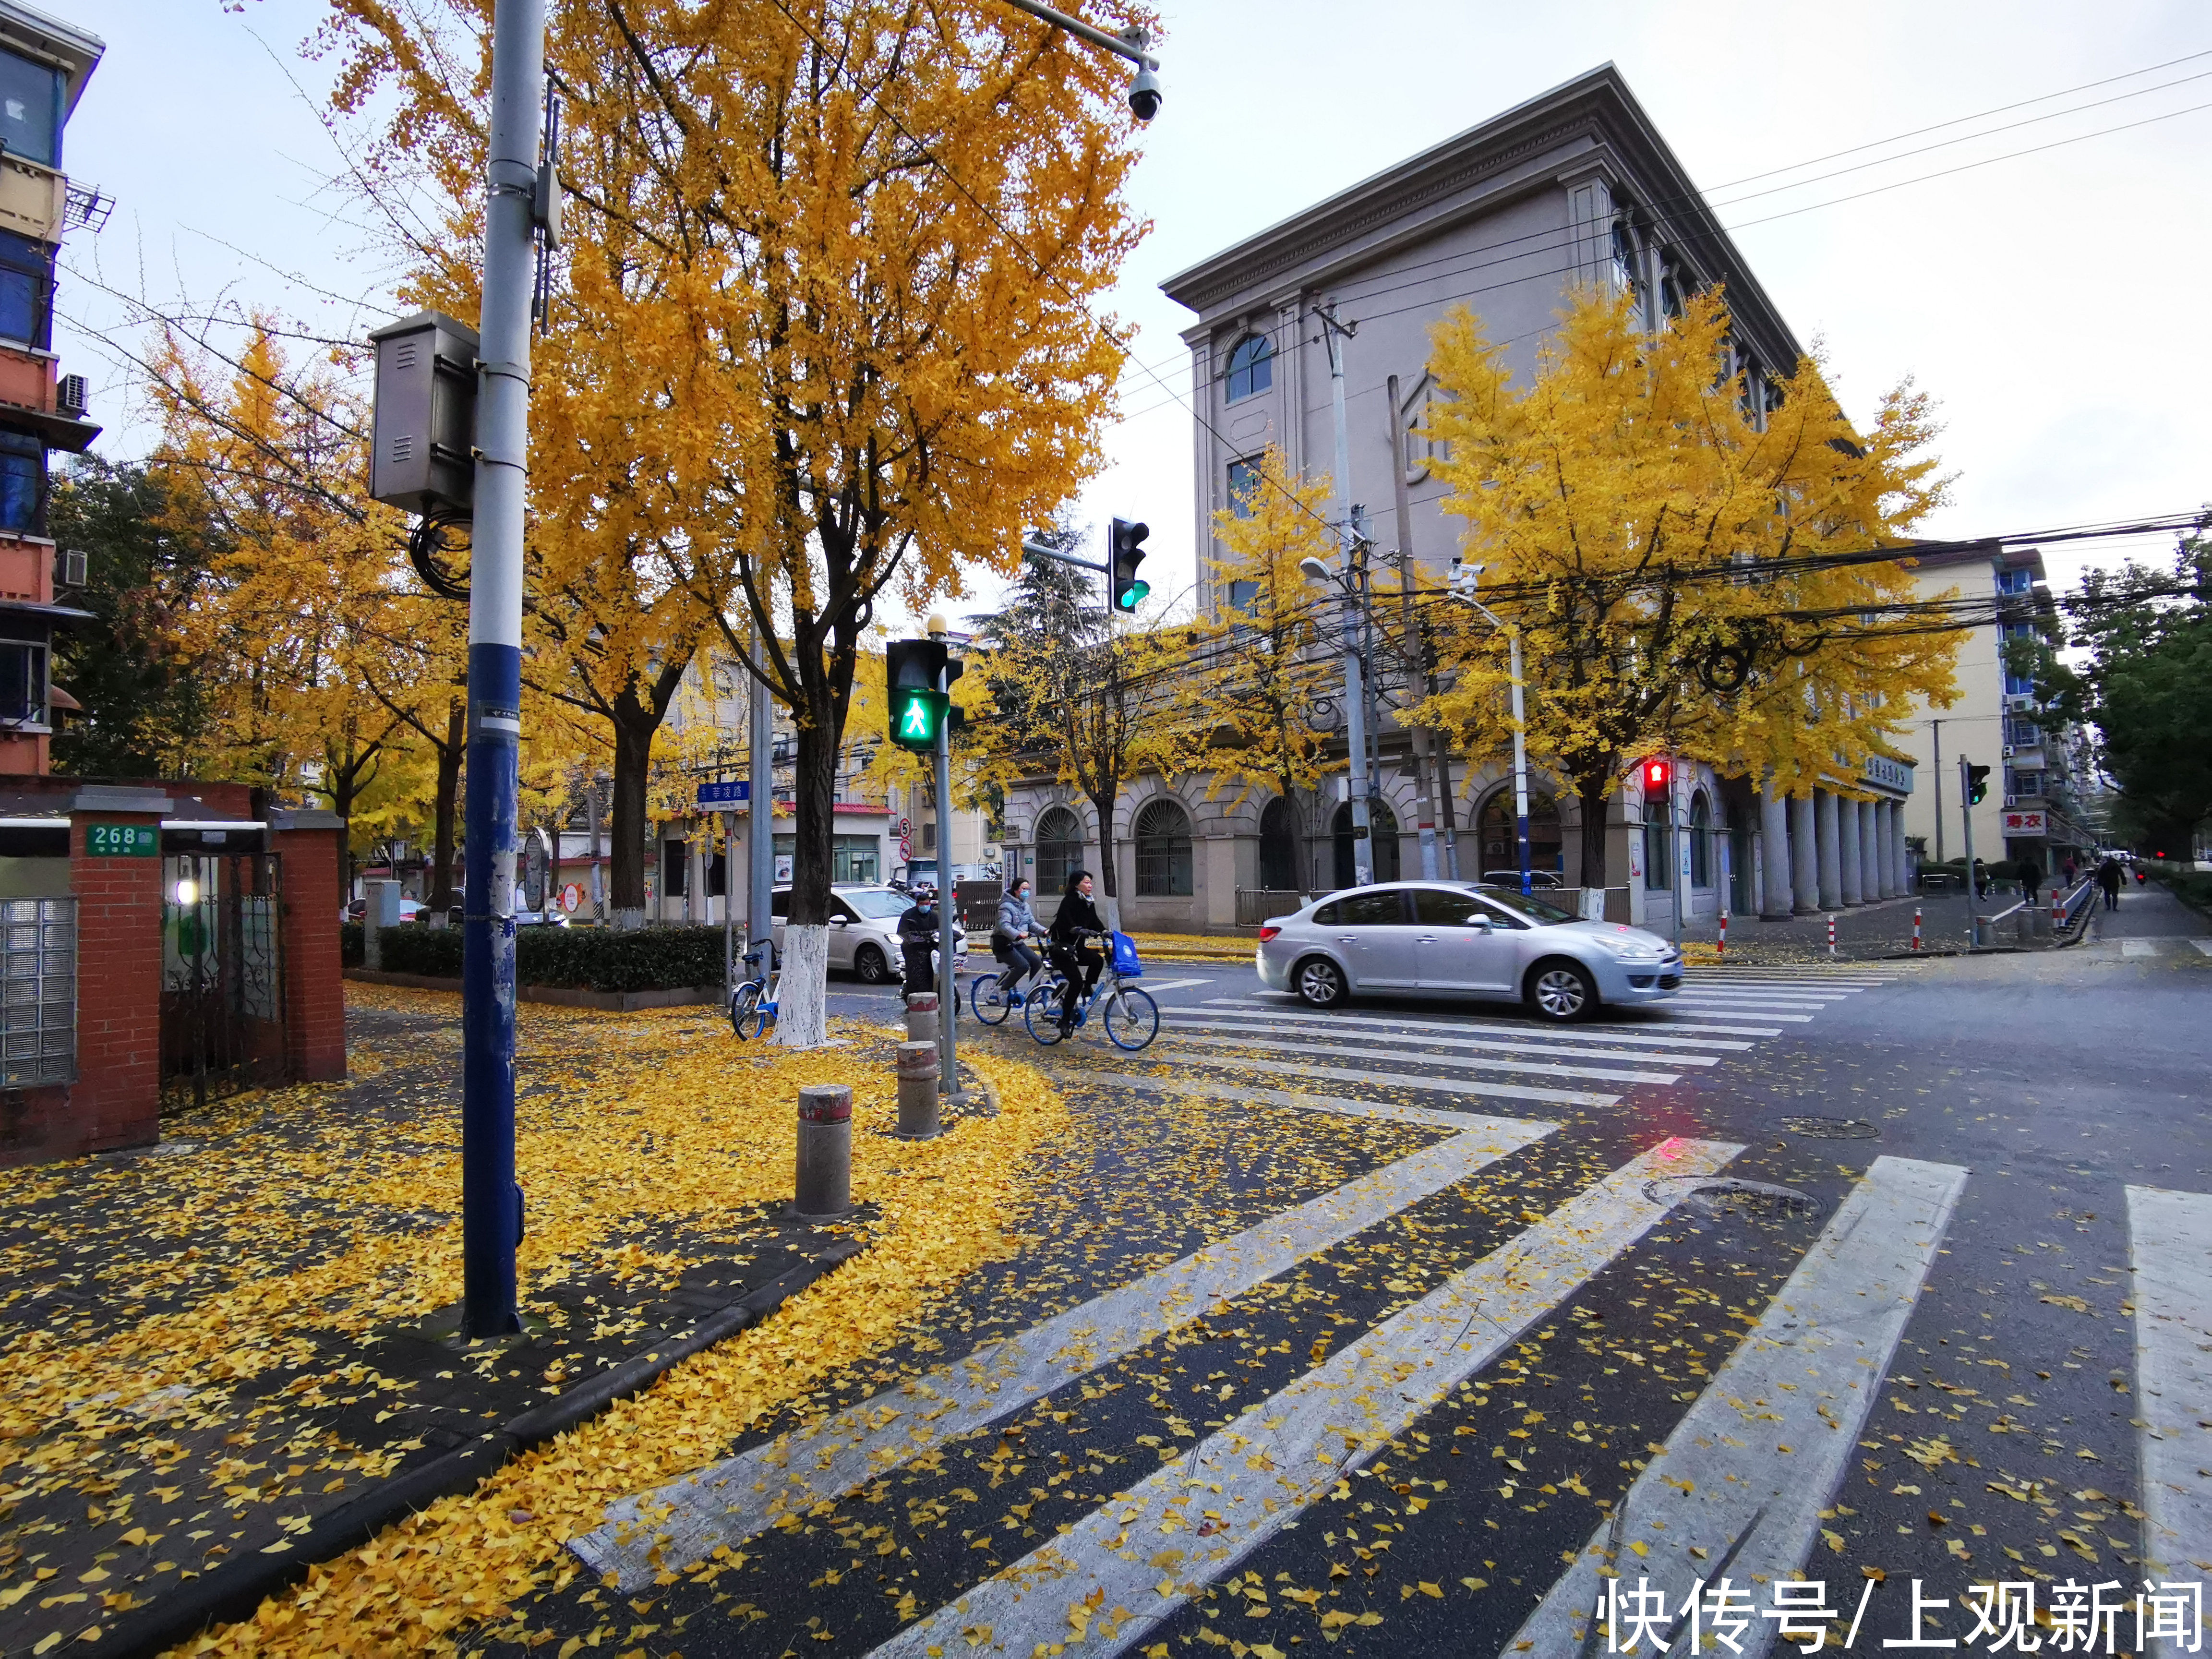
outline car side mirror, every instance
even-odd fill
[[[828,925],[836,927],[842,927],[848,925],[847,919],[842,916],[832,916],[829,921]]]
[[[1462,926],[1488,932],[1493,926],[1492,919],[1486,913],[1478,913],[1467,917]]]

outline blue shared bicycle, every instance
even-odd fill
[[[771,966],[763,970],[760,965],[770,954],[769,948],[763,945],[744,954],[742,960],[754,975],[732,988],[728,1012],[734,1034],[741,1041],[763,1035],[775,1020],[778,1006],[777,994],[780,985],[780,968]]]

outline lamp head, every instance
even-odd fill
[[[1298,568],[1302,574],[1312,582],[1325,583],[1332,580],[1332,574],[1327,565],[1317,557],[1308,556],[1301,560]]]
[[[943,637],[949,630],[949,625],[941,614],[933,613],[926,620],[925,631],[932,637]]]

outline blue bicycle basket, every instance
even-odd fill
[[[1110,934],[1113,966],[1117,975],[1123,978],[1141,978],[1142,967],[1133,939],[1128,934],[1116,931]]]

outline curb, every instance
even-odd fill
[[[623,1012],[700,1004],[720,1005],[722,995],[721,987],[711,986],[627,992],[611,992],[579,988],[519,984],[516,994],[518,1001]],[[461,979],[347,967],[342,975],[348,981],[403,988],[415,988],[457,993],[462,989]]]
[[[634,1357],[552,1400],[512,1417],[498,1429],[384,1484],[316,1521],[283,1555],[253,1554],[217,1568],[117,1625],[100,1650],[147,1659],[191,1638],[210,1626],[247,1619],[264,1600],[306,1579],[312,1566],[367,1543],[387,1527],[442,1498],[468,1492],[516,1455],[557,1437],[651,1384],[678,1364],[753,1325],[863,1249],[863,1245],[849,1241],[832,1247],[712,1314],[677,1340],[650,1353]]]

